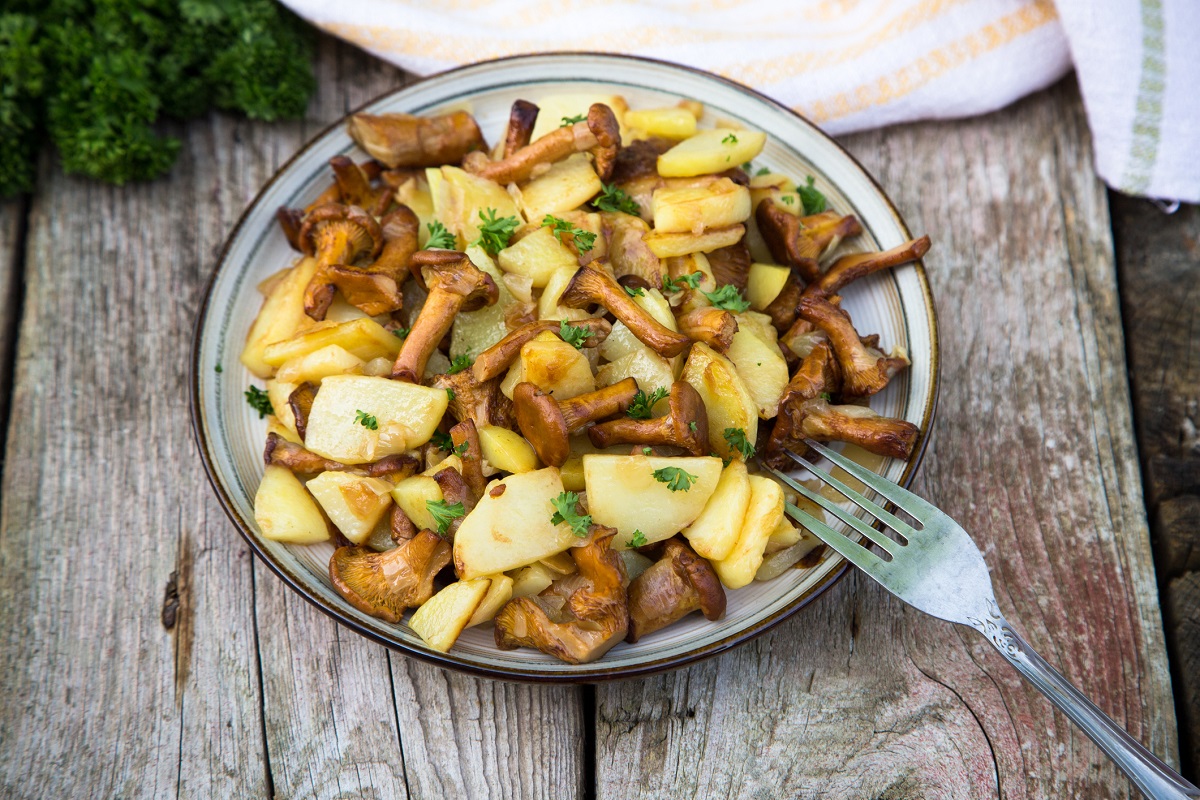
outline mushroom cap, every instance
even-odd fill
[[[696,610],[701,611],[709,621],[723,617],[726,606],[726,594],[710,562],[698,556],[680,537],[674,537],[663,544],[658,561],[647,569],[630,584],[628,592],[629,601],[630,625],[626,640],[634,643],[644,636],[668,626]]]
[[[332,555],[329,567],[330,578],[338,592],[349,602],[363,612],[392,623],[399,622],[405,608],[421,605],[433,595],[433,577],[450,562],[451,554],[450,546],[431,530],[421,530],[416,536],[393,549],[377,553],[365,547],[339,547]]]
[[[701,397],[690,384],[684,381],[676,381],[671,388],[668,402],[670,415],[681,447],[687,449],[691,455],[700,456],[710,453],[707,410]]]
[[[597,144],[592,150],[595,160],[595,171],[601,180],[607,181],[611,176],[621,144],[619,124],[611,107],[601,103],[595,103],[590,106],[587,118],[588,129],[596,138]]]
[[[498,288],[490,275],[477,268],[465,253],[451,250],[422,250],[413,254],[409,263],[409,269],[423,288],[437,287],[465,298],[459,310],[465,312],[493,305],[499,298]]]
[[[336,203],[327,203],[312,209],[306,216],[298,234],[298,241],[302,251],[307,255],[313,256],[319,254],[328,242],[331,234],[342,231],[347,237],[347,242],[351,250],[350,256],[338,257],[336,261],[349,263],[362,256],[377,257],[383,245],[383,235],[379,224],[375,219],[360,208]]]
[[[568,428],[558,402],[544,393],[533,383],[523,382],[514,387],[513,398],[517,422],[522,434],[532,445],[543,463],[549,466],[560,466],[566,462],[570,452]]]

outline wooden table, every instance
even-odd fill
[[[191,434],[185,381],[195,314],[221,244],[258,189],[291,153],[328,122],[404,79],[393,69],[325,39],[318,60],[319,90],[303,123],[266,125],[216,114],[175,129],[184,146],[169,179],[121,188],[64,177],[46,153],[36,195],[0,206],[0,281],[14,313],[0,332],[0,404],[9,402],[0,539],[0,793],[6,797],[364,797],[1047,798],[1132,796],[1130,785],[1092,744],[971,632],[924,617],[852,573],[796,617],[746,647],[682,671],[638,682],[577,688],[510,685],[440,671],[367,642],[320,614],[252,558],[205,481]],[[1135,736],[1171,762],[1180,752],[1134,427],[1107,193],[1092,173],[1090,142],[1076,89],[1069,81],[985,119],[913,125],[849,137],[845,143],[878,178],[914,228],[935,238],[927,264],[940,315],[943,367],[939,415],[917,488],[974,532],[992,568],[1001,607],[1036,648]]]

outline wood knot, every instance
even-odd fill
[[[170,575],[164,591],[164,597],[161,615],[162,624],[166,630],[172,630],[176,625],[180,601],[178,585],[178,573],[174,570]]]

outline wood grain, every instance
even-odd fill
[[[27,211],[27,199],[23,197],[0,201],[0,309],[0,367],[0,432],[7,428],[8,411],[11,394],[11,382],[15,344],[21,304],[22,267],[24,254],[23,232]]]
[[[1105,193],[1092,174],[1089,141],[1075,85],[1066,83],[990,117],[950,124],[921,124],[851,137],[846,144],[883,183],[916,233],[930,233],[935,245],[927,260],[941,326],[942,385],[938,420],[917,488],[973,532],[992,569],[1001,608],[1041,653],[1138,738],[1171,761],[1177,757],[1168,675],[1132,429]],[[1125,797],[1134,791],[1117,769],[976,635],[908,609],[864,577],[853,574],[776,632],[713,662],[646,682],[597,689],[597,796],[618,798],[641,786],[644,796],[893,798]]]

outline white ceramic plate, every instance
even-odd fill
[[[847,564],[832,552],[811,569],[793,569],[777,579],[730,592],[725,619],[713,623],[696,614],[633,645],[620,643],[595,664],[570,665],[528,649],[505,652],[496,648],[490,624],[466,631],[447,655],[431,651],[405,624],[391,625],[355,610],[332,589],[326,572],[332,545],[292,546],[265,540],[254,525],[253,498],[263,470],[264,423],[247,405],[242,394],[249,384],[262,385],[238,362],[241,348],[262,301],[255,284],[296,259],[272,216],[279,206],[303,207],[331,181],[327,161],[340,153],[363,159],[339,122],[311,141],[274,176],[243,215],[225,246],[199,316],[194,349],[192,391],[193,422],[206,469],[229,515],[256,552],[296,591],[344,624],[388,646],[447,667],[510,680],[591,681],[640,675],[676,667],[723,651],[748,640],[796,611],[839,577]],[[659,62],[610,55],[552,54],[485,62],[434,76],[368,103],[361,111],[430,114],[465,107],[474,113],[490,142],[501,134],[514,99],[537,101],[548,94],[590,91],[623,94],[633,109],[672,105],[682,98],[696,98],[705,104],[704,128],[717,119],[731,119],[768,134],[766,148],[753,163],[801,179],[810,173],[834,210],[857,215],[864,229],[854,249],[887,249],[911,238],[905,224],[877,184],[850,155],[806,120],[747,88],[704,72]],[[870,401],[875,411],[919,424],[923,434],[910,462],[886,461],[879,470],[889,478],[906,484],[915,472],[935,408],[937,381],[937,337],[933,303],[922,265],[914,264],[859,280],[844,292],[844,304],[862,333],[880,333],[885,350],[898,343],[908,351],[913,365]]]

